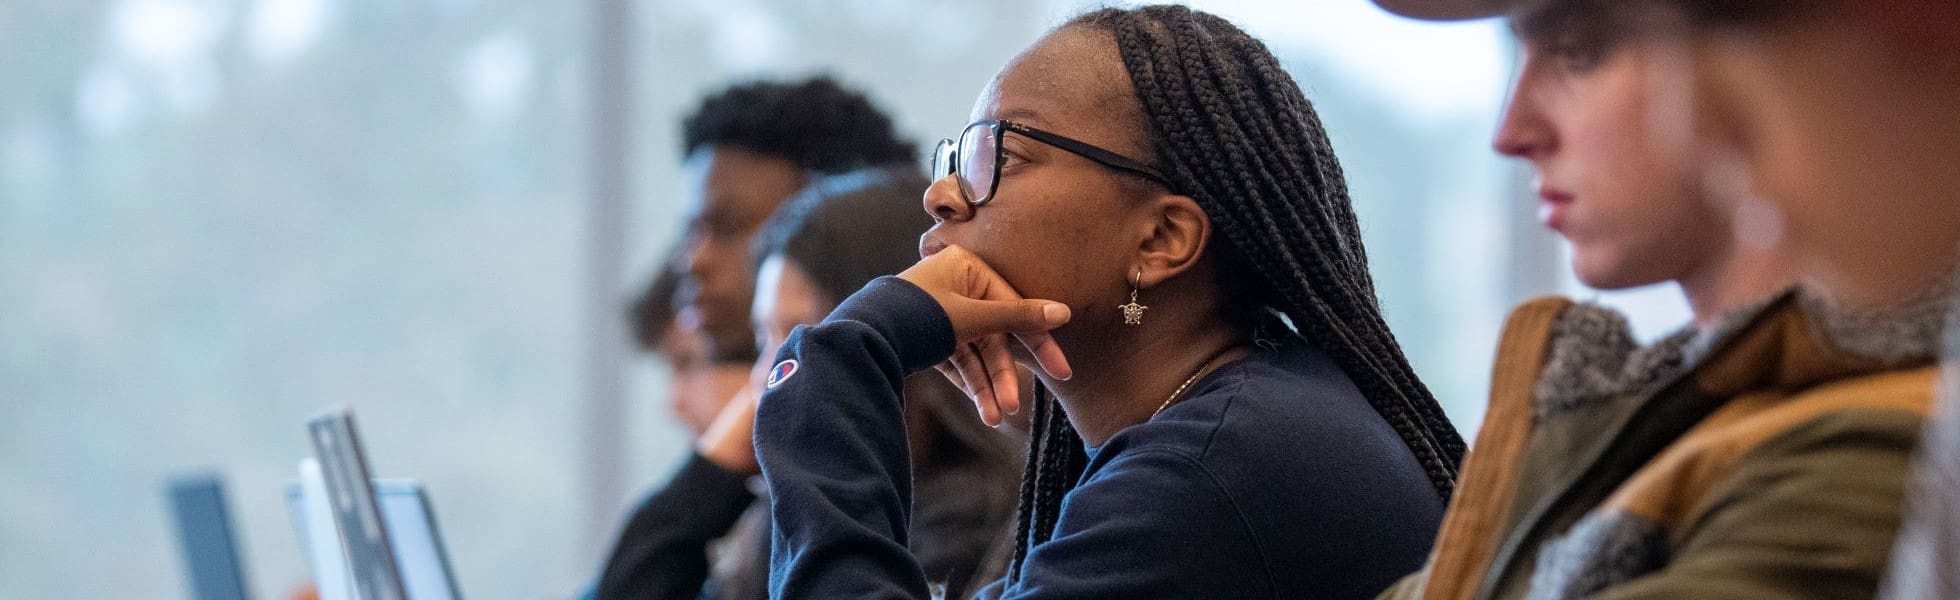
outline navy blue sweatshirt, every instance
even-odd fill
[[[1022,578],[1010,587],[999,581],[980,595],[1003,598],[1370,598],[1421,565],[1445,508],[1411,451],[1328,356],[1294,339],[1213,371],[1161,415],[1120,431],[1092,455],[1077,486],[1066,495],[1053,538],[1030,551]],[[818,325],[797,329],[784,345],[757,414],[757,452],[773,501],[771,595],[775,598],[927,598],[929,589],[916,559],[905,550],[912,492],[900,392],[904,375],[941,363],[955,350],[954,329],[930,295],[905,281],[887,276],[867,285]]]

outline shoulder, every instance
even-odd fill
[[[1643,467],[1619,494],[1621,502],[1636,511],[1666,521],[1701,522],[1749,513],[1737,507],[1754,505],[1772,507],[1796,506],[1822,498],[1844,500],[1856,497],[1865,505],[1881,505],[1897,501],[1912,450],[1920,438],[1924,416],[1929,412],[1937,370],[1931,367],[1856,377],[1826,384],[1789,396],[1771,392],[1738,396],[1710,415]]]
[[[1298,340],[1242,364],[1240,386],[1207,402],[1193,402],[1192,411],[1202,416],[1209,410],[1218,412],[1220,427],[1207,449],[1207,456],[1227,457],[1264,456],[1291,470],[1311,472],[1319,466],[1337,466],[1343,463],[1359,463],[1378,471],[1402,465],[1415,466],[1415,460],[1406,443],[1348,375],[1327,353]]]
[[[1921,435],[1924,418],[1931,412],[1938,371],[1935,366],[1861,376],[1821,385],[1788,398],[1742,396],[1709,417],[1708,427],[1698,427],[1681,445],[1702,447],[1706,452],[1730,454],[1743,470],[1752,462],[1816,461],[1824,471],[1838,471],[1834,457],[1855,456],[1875,452],[1892,456],[1902,465]]]
[[[1194,384],[1188,394],[1152,419],[1119,432],[1103,449],[1103,454],[1150,450],[1181,453],[1205,463],[1245,458],[1236,455],[1247,451],[1278,455],[1273,451],[1305,443],[1345,444],[1386,433],[1398,448],[1401,442],[1348,377],[1326,354],[1297,341],[1275,349],[1263,350],[1221,368]]]
[[[1938,372],[1935,366],[1858,376],[1825,383],[1787,397],[1775,393],[1747,394],[1734,399],[1706,419],[1676,445],[1729,454],[1741,459],[1751,454],[1796,452],[1835,440],[1881,436],[1908,442],[1917,438],[1921,421],[1931,411]]]
[[[1347,502],[1359,507],[1378,503],[1440,505],[1425,471],[1408,445],[1327,354],[1296,341],[1227,366],[1200,383],[1192,396],[1172,406],[1150,421],[1122,431],[1103,447],[1090,467],[1093,472],[1100,462],[1112,463],[1131,453],[1164,453],[1182,457],[1247,507],[1278,513],[1321,508]]]

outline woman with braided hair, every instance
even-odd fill
[[[930,594],[905,538],[911,497],[899,384],[908,373],[936,366],[968,390],[989,424],[1023,408],[1017,361],[1037,368],[1030,453],[1022,485],[1016,550],[1006,575],[980,595],[1011,598],[1367,598],[1422,562],[1451,489],[1464,444],[1413,372],[1381,316],[1341,170],[1311,104],[1262,43],[1222,19],[1181,6],[1092,11],[1057,28],[1004,67],[981,93],[972,124],[936,152],[937,171],[923,203],[937,223],[921,240],[922,261],[898,277],[876,279],[815,326],[798,329],[782,347],[757,413],[756,450],[773,498],[772,598],[920,598]]]

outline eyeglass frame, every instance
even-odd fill
[[[1001,141],[1008,132],[1018,133],[1034,140],[1085,158],[1104,167],[1137,175],[1170,189],[1175,189],[1167,177],[1153,167],[1110,150],[1066,136],[1005,119],[985,119],[968,124],[962,131],[958,139],[942,139],[935,145],[933,157],[933,177],[960,176],[959,169],[963,161],[957,154],[966,137],[982,126],[991,128],[996,141],[995,145],[992,174],[985,194],[977,199],[968,197],[964,185],[959,188],[964,200],[971,206],[981,206],[992,200],[998,189],[1005,156],[1005,146]]]

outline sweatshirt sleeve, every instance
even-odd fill
[[[742,475],[726,471],[700,455],[691,453],[689,459],[665,486],[645,500],[633,513],[606,563],[594,595],[598,600],[630,598],[691,600],[698,597],[708,574],[708,543],[727,534],[754,499]]]
[[[924,571],[906,547],[912,497],[911,466],[904,424],[902,387],[905,376],[950,358],[955,342],[952,325],[936,301],[917,287],[896,277],[883,277],[864,287],[818,325],[798,328],[783,345],[758,408],[756,424],[757,456],[772,498],[771,598],[927,598],[928,592]]]

